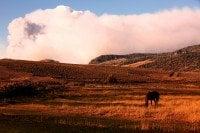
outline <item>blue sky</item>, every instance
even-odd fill
[[[200,7],[200,2],[197,0],[1,0],[0,3],[0,48],[2,47],[1,44],[5,44],[6,40],[7,32],[7,27],[10,22],[15,18],[24,16],[24,15],[37,9],[41,9],[52,8],[56,7],[58,5],[64,5],[69,6],[74,9],[77,10],[89,10],[99,15],[104,14],[102,13],[115,14],[138,14],[150,12],[154,12],[166,9],[186,7],[196,8]]]

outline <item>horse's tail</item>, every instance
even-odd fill
[[[159,101],[160,99],[160,94],[158,92],[156,100]]]
[[[160,97],[160,95],[157,91],[157,95],[155,99],[155,104],[157,107]]]

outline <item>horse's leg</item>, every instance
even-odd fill
[[[151,106],[152,104],[152,99],[151,101]]]

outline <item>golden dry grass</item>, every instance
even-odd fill
[[[124,119],[130,120],[147,121],[173,122],[180,122],[193,123],[200,122],[200,96],[163,96],[160,102],[158,107],[152,106],[147,108],[143,106],[144,102],[143,101],[143,97],[137,95],[135,100],[119,100],[102,102],[98,102],[99,105],[106,103],[109,103],[105,106],[101,106],[97,107],[91,104],[86,105],[72,106],[68,103],[74,103],[74,100],[68,100],[58,105],[52,104],[41,104],[35,103],[10,105],[5,107],[0,107],[1,111],[2,112],[6,113],[6,109],[7,111],[16,112],[13,110],[27,111],[27,112],[31,111],[31,113],[38,113],[56,115],[78,115],[104,117],[108,117]]]
[[[0,117],[3,123],[13,119],[12,115],[17,120],[12,123],[20,121],[26,123],[28,122],[37,123],[37,117],[35,122],[33,118],[36,116],[43,117],[53,117],[62,123],[66,123],[64,119],[68,119],[68,125],[72,126],[73,128],[80,125],[84,127],[91,126],[114,128],[119,129],[123,125],[125,129],[132,128],[137,128],[143,130],[155,128],[173,131],[180,131],[175,128],[191,131],[199,131],[200,127],[200,85],[199,72],[177,72],[171,77],[168,71],[140,69],[136,69],[129,67],[100,66],[90,65],[80,65],[56,64],[18,61],[14,62],[10,61],[1,61],[2,68],[0,65],[0,73],[3,75],[9,73],[11,74],[6,77],[0,75],[0,90],[9,83],[28,81],[36,86],[41,84],[48,87],[37,96],[32,98],[19,97],[18,96],[12,97],[5,102],[2,97],[0,105]],[[144,96],[148,90],[155,90],[159,91],[161,95],[161,99],[158,107],[151,106],[147,108],[144,105]],[[113,74],[117,80],[117,84],[113,84],[105,82],[108,76]],[[47,119],[38,124],[49,122],[52,120]],[[54,124],[54,118],[49,125]],[[69,120],[68,117],[74,117]],[[11,124],[7,124],[8,128]]]
[[[167,131],[198,131],[200,128],[200,95],[198,94],[199,86],[195,84],[178,84],[174,85],[168,84],[140,84],[136,85],[125,86],[121,85],[107,85],[103,86],[99,85],[93,86],[88,85],[83,87],[71,87],[65,91],[62,95],[64,96],[53,99],[48,99],[44,101],[34,101],[26,103],[10,104],[3,104],[0,108],[0,114],[3,114],[3,116],[24,116],[18,119],[23,119],[29,116],[38,116],[45,117],[45,116],[58,118],[58,123],[62,123],[74,126],[78,123],[78,125],[89,127],[97,126],[98,127],[109,127],[108,123],[104,123],[104,120],[113,120],[109,123],[115,122],[114,128],[120,128],[121,125],[126,129],[135,129],[146,130],[157,129]],[[158,107],[150,106],[147,109],[144,105],[144,95],[148,88],[148,86],[152,86],[152,88],[159,86],[157,89],[161,94],[161,98]],[[79,118],[74,121],[69,120],[65,120],[69,117],[77,117]],[[90,118],[90,120],[86,120],[79,117]],[[131,123],[127,124],[126,121],[131,121]],[[118,122],[123,124],[118,126]],[[140,123],[136,124],[135,122]]]

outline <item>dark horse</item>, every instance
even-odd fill
[[[148,93],[146,95],[145,100],[145,104],[147,108],[148,106],[148,101],[150,100],[151,101],[151,105],[152,105],[152,101],[154,101],[156,107],[158,104],[158,103],[160,96],[159,92],[155,91],[148,91]]]

